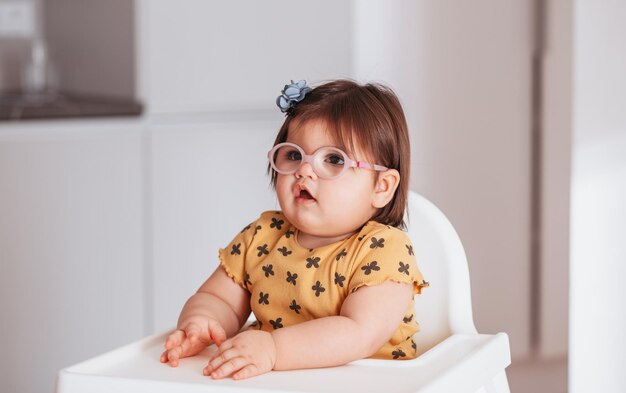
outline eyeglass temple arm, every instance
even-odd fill
[[[375,165],[370,164],[366,162],[358,161],[352,161],[353,165],[354,166],[358,168],[373,169],[371,170],[380,171],[384,171],[388,170],[388,168],[383,166],[374,164]]]

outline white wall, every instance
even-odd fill
[[[421,193],[438,205],[448,216],[462,239],[469,261],[475,321],[479,331],[489,333],[504,331],[510,334],[513,357],[525,357],[529,354],[531,320],[530,310],[531,288],[530,274],[531,158],[531,86],[532,24],[530,4],[526,2],[486,0],[467,2],[419,2],[399,0],[384,1],[355,1],[354,52],[355,75],[361,79],[386,82],[398,92],[406,111],[412,142],[411,188]]]
[[[317,1],[313,2],[296,2],[285,0],[277,0],[262,2],[247,0],[227,2],[208,2],[201,0],[187,0],[176,2],[166,0],[138,1],[140,45],[140,67],[142,90],[150,114],[202,114],[229,111],[245,113],[269,110],[275,113],[274,99],[289,79],[307,79],[314,81],[349,76],[351,63],[349,22],[350,2]]]
[[[626,139],[626,49],[624,38],[626,34],[626,2],[604,1],[575,1],[574,26],[575,45],[574,50],[574,141],[572,171],[570,295],[570,352],[569,379],[570,391],[574,393],[595,391],[610,392],[626,392],[624,369],[626,362],[626,315],[625,311],[626,287],[623,282],[626,275]]]
[[[573,100],[572,96],[573,52],[573,6],[570,0],[551,0],[545,2],[545,23],[544,38],[541,49],[541,104],[541,127],[540,158],[541,172],[540,177],[541,219],[539,232],[541,270],[540,268],[539,303],[535,315],[538,319],[539,335],[539,354],[545,358],[566,358],[568,350],[568,336],[569,258],[570,180]]]

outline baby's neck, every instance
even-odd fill
[[[322,247],[345,239],[352,235],[357,231],[335,236],[331,236],[327,237],[308,234],[304,232],[298,231],[296,241],[300,246],[305,248],[314,249]]]

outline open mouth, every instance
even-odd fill
[[[311,200],[314,200],[313,196],[306,190],[305,191],[304,189],[300,191],[299,198]]]

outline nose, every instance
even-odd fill
[[[317,175],[314,170],[312,164],[308,162],[303,162],[300,166],[296,171],[295,174],[296,178],[307,177],[311,178],[311,179],[315,180],[317,179]]]

